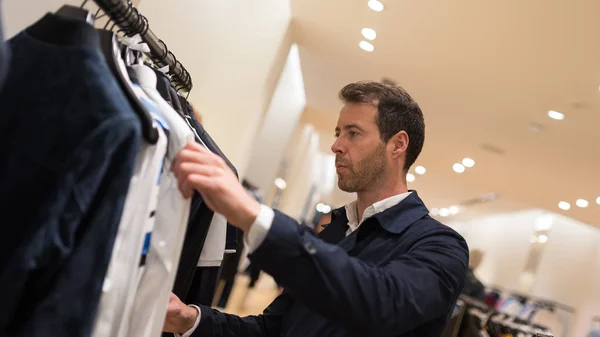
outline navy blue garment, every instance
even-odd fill
[[[0,238],[0,336],[43,336],[79,337],[89,335],[94,320],[101,291],[141,138],[140,122],[119,87],[98,47],[98,34],[92,27],[82,22],[58,18],[50,14],[8,42],[14,55],[6,84],[0,95],[0,157],[4,158],[0,170],[0,203],[3,215]],[[46,29],[39,30],[40,26],[56,28],[63,35],[57,36]]]
[[[184,292],[185,296],[180,298],[189,303],[193,303],[210,304],[215,294],[215,290],[219,277],[219,269],[201,267],[197,268],[196,266],[206,239],[206,234],[213,214],[211,210],[210,219],[207,215],[209,211],[208,207],[204,203],[202,206],[207,209],[200,209],[195,217],[190,219],[188,227],[176,278],[176,287],[174,293],[180,296],[176,291],[181,292],[180,284],[184,285]],[[237,170],[202,126],[196,119],[192,109],[188,102],[184,100],[180,100],[181,105],[185,106],[184,110],[184,117],[196,134],[198,138],[203,142],[210,151],[218,155],[225,160],[228,165],[234,172],[237,176]],[[234,227],[228,224],[228,229],[233,228],[235,235],[234,239],[237,248],[237,233]],[[196,264],[192,265],[193,260]]]
[[[397,205],[364,221],[356,231],[334,244],[340,237],[340,228],[348,224],[344,208],[334,211],[332,223],[317,236],[311,229],[276,211],[273,224],[265,240],[250,257],[251,261],[273,277],[286,290],[260,315],[243,318],[222,313],[205,306],[201,306],[201,322],[192,336],[255,337],[277,336],[294,337],[383,336],[440,337],[465,281],[468,266],[468,246],[459,234],[430,217],[427,209],[415,191]]]
[[[0,1],[0,91],[2,89],[8,69],[10,60],[10,50],[7,45],[4,41],[3,29],[2,18],[2,9],[1,0]]]
[[[184,112],[197,134],[210,151],[220,156],[234,172],[236,176],[239,176],[235,167],[204,128],[197,120],[194,114],[193,108],[191,106],[183,97],[179,96],[181,104]],[[235,226],[228,223],[227,225],[226,240],[226,244],[225,249],[231,251],[236,250],[238,246],[238,232]]]

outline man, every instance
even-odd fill
[[[219,312],[208,307],[189,307],[172,295],[164,331],[187,334],[193,337],[212,336],[274,337],[395,336],[440,336],[455,302],[464,285],[468,261],[468,250],[465,242],[457,233],[433,219],[415,191],[408,191],[405,178],[407,172],[420,153],[424,142],[424,120],[420,108],[402,88],[374,82],[360,82],[347,85],[341,90],[340,97],[345,103],[339,115],[336,130],[337,139],[331,148],[335,155],[340,190],[357,193],[357,201],[334,211],[331,224],[317,236],[309,227],[301,226],[294,220],[257,202],[249,196],[221,159],[193,143],[180,154],[174,166],[182,192],[189,197],[197,189],[212,209],[226,216],[229,221],[243,230],[251,261],[274,278],[286,290],[260,315],[243,318]]]

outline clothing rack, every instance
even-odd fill
[[[553,337],[553,335],[537,327],[522,321],[518,318],[510,315],[498,312],[487,306],[486,304],[468,296],[461,295],[459,299],[468,305],[464,308],[466,316],[475,317],[478,321],[478,325],[483,329],[485,326],[490,336],[503,336],[505,330],[520,332],[528,336],[539,337]],[[458,336],[465,337],[474,335],[471,329],[471,333],[465,332],[468,328],[463,325],[470,325],[468,317],[467,322],[461,325],[461,334]]]
[[[193,86],[192,79],[189,73],[182,64],[168,48],[164,42],[156,36],[154,32],[149,27],[148,19],[141,14],[129,0],[93,0],[104,12],[120,29],[124,33],[128,36],[132,36],[139,34],[142,39],[148,46],[150,50],[150,56],[155,63],[160,67],[168,66],[171,77],[171,81],[177,90],[182,90],[189,93]]]
[[[539,303],[543,307],[548,306],[552,306],[555,308],[560,309],[567,312],[572,314],[575,313],[575,309],[567,305],[550,300],[533,296],[520,294],[519,292],[509,289],[495,285],[490,285],[487,289],[495,291],[508,293],[512,296],[517,296],[522,297],[529,300],[532,300]]]

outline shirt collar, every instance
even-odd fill
[[[348,225],[351,231],[356,230],[365,220],[394,206],[398,204],[412,193],[412,190],[404,193],[400,194],[381,200],[366,208],[362,215],[362,219],[358,220],[357,205],[355,201],[345,206],[346,215],[348,219]]]
[[[411,224],[428,215],[428,210],[418,195],[416,191],[412,190],[401,200],[394,205],[384,211],[372,215],[384,229],[391,233],[398,234]],[[350,204],[345,207],[339,208],[333,211],[332,216],[332,221],[348,223],[353,215],[356,220],[356,206],[351,207]]]

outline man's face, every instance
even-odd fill
[[[331,147],[336,156],[336,169],[338,176],[338,185],[341,190],[348,192],[360,192],[370,189],[378,188],[381,182],[385,180],[388,164],[387,165],[386,145],[381,139],[376,122],[377,108],[371,104],[357,103],[346,103],[340,112],[336,128],[336,135],[337,139]]]

